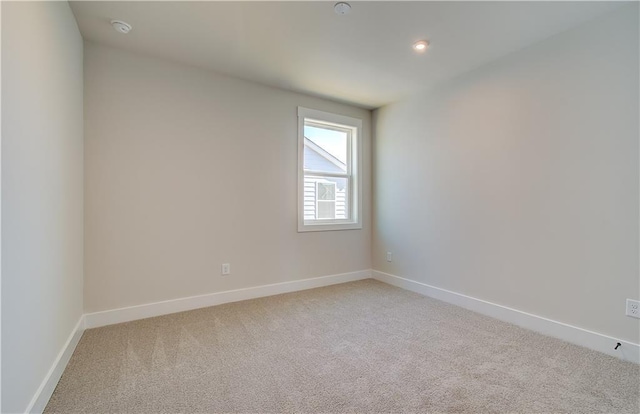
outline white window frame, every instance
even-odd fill
[[[362,120],[355,118],[302,107],[298,107],[298,232],[348,230],[362,229],[362,163],[361,148]],[[304,170],[304,128],[306,120],[343,129],[350,129],[350,139],[348,139],[347,164],[347,173],[330,173]],[[348,219],[326,219],[304,220],[304,187],[305,175],[320,177],[347,178],[347,185],[348,191],[346,195],[348,214]]]

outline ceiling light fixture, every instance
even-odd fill
[[[424,52],[429,47],[430,43],[428,40],[420,40],[413,44],[413,49],[418,52]]]
[[[125,34],[129,33],[132,29],[131,25],[123,21],[119,20],[111,20],[111,24],[116,31],[120,33]]]
[[[345,15],[349,13],[351,9],[351,7],[349,3],[343,2],[339,2],[334,5],[334,10],[337,14],[341,15]]]

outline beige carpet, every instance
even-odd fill
[[[577,412],[640,413],[640,366],[544,336],[372,280],[346,284],[197,310],[86,331],[45,411],[49,413],[94,413],[335,412],[455,412],[478,413],[501,412]]]

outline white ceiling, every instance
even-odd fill
[[[353,2],[351,14],[341,16],[334,13],[333,2],[101,2],[70,2],[82,34],[86,40],[169,59],[269,85],[331,98],[369,108],[379,107],[421,90],[427,89],[499,57],[574,26],[621,5],[615,2]],[[127,35],[118,34],[109,24],[111,19],[120,19],[132,24],[134,29]],[[416,54],[410,45],[424,38],[431,40],[431,48],[425,54]]]

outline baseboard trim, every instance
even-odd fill
[[[465,295],[394,275],[378,271],[372,269],[372,277],[379,281],[446,302],[507,322],[550,336],[622,359],[640,364],[640,345],[574,326],[525,312]],[[613,349],[618,341],[623,345],[616,350]]]
[[[39,414],[43,412],[59,381],[81,337],[84,330],[84,316],[81,316],[66,342],[56,358],[52,366],[24,412],[28,414],[35,413]]]
[[[234,302],[315,288],[364,279],[371,278],[371,269],[359,271],[272,284],[189,297],[146,304],[98,312],[85,314],[85,325],[86,329],[104,326],[152,317]]]

